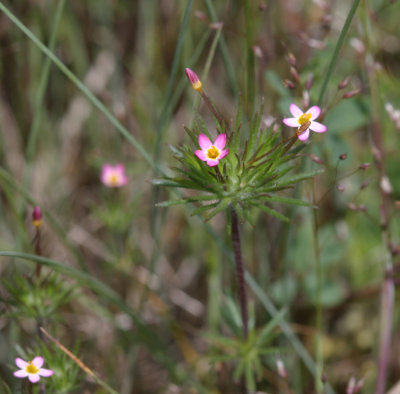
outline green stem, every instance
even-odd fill
[[[321,301],[322,279],[323,274],[320,256],[319,239],[319,227],[317,210],[313,208],[313,242],[314,254],[316,269],[316,328],[317,330],[315,347],[316,359],[315,387],[317,393],[321,393],[323,390],[322,380],[323,368],[322,343],[323,326],[322,307]],[[312,184],[313,201],[313,205],[316,205],[315,186],[315,178]]]
[[[322,85],[318,101],[318,105],[321,106],[323,101],[327,86],[330,79],[336,62],[341,48],[344,42],[345,37],[348,31],[358,6],[359,6],[361,0],[354,0],[353,4],[348,14],[345,22],[340,34],[333,53],[331,59],[331,60]]]
[[[233,65],[229,55],[225,39],[222,34],[219,41],[219,45],[223,61],[225,66],[231,89],[233,93],[235,100],[238,100],[239,90],[237,84]],[[218,18],[213,4],[212,0],[205,0],[205,3],[212,22],[218,22]]]

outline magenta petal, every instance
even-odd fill
[[[36,357],[32,360],[32,362],[37,368],[41,368],[42,367],[44,363],[44,359],[42,357],[38,356]]]
[[[28,364],[29,363],[25,361],[20,358],[16,358],[15,361],[15,363],[19,368],[24,369]]]
[[[323,133],[327,131],[327,127],[324,125],[318,122],[314,121],[312,121],[310,127],[310,129],[314,131],[315,132],[319,133]]]
[[[308,139],[309,137],[310,132],[308,128],[307,130],[298,136],[298,139],[302,141],[304,141]]]
[[[13,373],[15,377],[22,378],[24,378],[28,376],[28,373],[24,370],[18,370]]]
[[[36,383],[40,380],[40,376],[37,374],[30,374],[28,378],[31,383]]]
[[[226,143],[226,134],[219,134],[217,138],[214,143],[214,146],[219,149],[221,150],[225,147]]]
[[[119,163],[114,166],[114,170],[121,173],[125,173],[125,168],[124,164],[120,163]]]
[[[303,112],[295,103],[291,104],[289,108],[292,115],[297,118],[303,114]]]
[[[290,127],[297,127],[299,126],[298,119],[299,118],[285,118],[282,120],[284,124]]]
[[[220,152],[222,153],[219,155],[218,161],[219,160],[227,156],[229,152],[229,149],[227,149]]]
[[[53,370],[41,368],[38,373],[40,375],[44,377],[48,377],[53,375],[54,373],[54,371]]]
[[[205,161],[207,160],[206,152],[202,150],[197,150],[196,149],[195,154],[200,160]]]
[[[207,162],[207,165],[211,167],[215,166],[219,164],[219,160],[207,159],[206,164]]]
[[[320,114],[321,110],[319,106],[313,106],[305,112],[311,114],[311,121],[315,120]]]
[[[198,138],[198,141],[200,146],[202,150],[205,150],[209,148],[212,144],[209,138],[204,134],[200,134]]]

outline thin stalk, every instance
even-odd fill
[[[359,5],[361,0],[354,0],[353,4],[348,14],[345,22],[340,34],[330,61],[321,89],[318,101],[318,105],[321,106],[322,104],[326,89],[334,68],[336,62],[341,48],[344,42],[345,37],[348,31],[356,11]]]
[[[323,368],[322,343],[323,324],[321,299],[322,281],[322,275],[323,275],[320,255],[319,240],[319,230],[317,209],[312,209],[313,219],[313,243],[316,274],[316,327],[317,331],[315,341],[316,373],[314,377],[315,381],[315,388],[317,393],[321,393],[323,390],[322,380]],[[315,186],[315,178],[312,184],[313,201],[313,205],[316,205]]]
[[[365,57],[365,68],[367,73],[368,85],[370,89],[371,107],[370,137],[371,149],[374,154],[375,164],[379,174],[380,184],[378,187],[381,199],[380,208],[381,230],[382,245],[385,249],[386,255],[384,261],[384,274],[381,289],[380,327],[379,338],[378,374],[375,394],[385,394],[388,371],[390,363],[395,295],[395,285],[393,275],[393,255],[390,248],[392,236],[391,237],[390,193],[382,187],[382,181],[387,178],[385,164],[386,154],[384,144],[384,137],[381,125],[382,113],[381,115],[382,101],[379,90],[378,77],[374,63],[374,47],[373,43],[374,37],[370,23],[370,19],[366,2],[364,2],[362,7],[363,15],[362,19],[363,27],[367,49]]]
[[[243,328],[243,333],[244,339],[246,342],[248,335],[248,309],[246,287],[245,283],[244,268],[243,260],[242,256],[241,247],[239,227],[239,223],[237,213],[231,205],[230,209],[231,221],[231,233],[236,269],[237,281],[242,320]]]
[[[225,39],[222,34],[219,40],[219,46],[229,81],[232,92],[236,101],[237,101],[239,94],[239,90],[237,84],[233,65],[229,55]],[[212,22],[218,22],[218,18],[213,4],[212,0],[205,0],[205,3]]]
[[[252,19],[251,10],[251,4],[250,0],[245,0],[244,4],[245,12],[246,36],[247,69],[246,88],[247,106],[251,117],[253,115],[255,99],[255,58],[254,53],[252,47],[253,35],[252,26],[254,26],[254,19]]]
[[[46,57],[44,63],[40,77],[39,86],[35,97],[34,108],[34,116],[31,128],[30,129],[26,152],[27,161],[30,162],[34,155],[39,128],[43,112],[42,108],[44,96],[48,83],[51,66],[51,61],[49,57]],[[54,21],[48,46],[49,50],[53,52],[55,45],[58,28],[65,5],[65,0],[60,0],[58,3],[54,19]]]

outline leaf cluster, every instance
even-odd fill
[[[239,110],[233,131],[225,123],[221,124],[216,121],[217,131],[226,133],[229,153],[216,167],[210,167],[195,156],[193,147],[187,145],[178,148],[171,147],[175,157],[180,163],[180,167],[172,167],[176,175],[153,180],[153,184],[167,187],[187,189],[197,191],[181,199],[162,202],[158,206],[166,207],[179,204],[194,203],[196,207],[192,213],[204,215],[205,220],[209,220],[217,214],[232,206],[236,211],[242,221],[247,218],[251,223],[250,209],[254,208],[288,222],[287,217],[269,205],[273,203],[290,204],[308,206],[308,202],[286,196],[283,191],[291,189],[299,182],[312,177],[322,171],[315,171],[293,174],[298,165],[299,152],[305,145],[294,147],[297,138],[296,134],[283,141],[279,133],[275,133],[262,127],[262,112],[257,113],[249,123],[248,131],[244,133],[242,125],[242,114]],[[205,124],[199,120],[193,129],[185,128],[193,143],[197,145],[198,134],[202,133],[211,136]]]

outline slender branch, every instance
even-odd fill
[[[341,48],[344,42],[345,37],[348,31],[356,11],[359,5],[361,0],[355,0],[347,16],[346,20],[342,29],[334,50],[328,69],[325,75],[325,78],[322,85],[318,101],[318,105],[321,106],[329,80],[330,80],[333,70]]]
[[[242,317],[243,329],[244,340],[247,340],[248,332],[248,313],[247,296],[245,282],[244,271],[244,267],[241,250],[240,236],[239,227],[239,223],[237,213],[231,205],[230,209],[231,219],[231,233],[235,260],[236,270],[238,285],[239,299]]]

